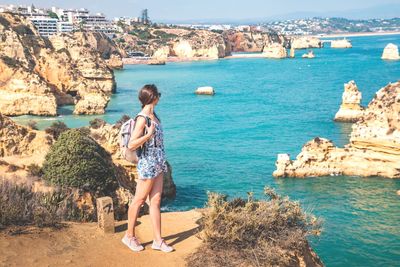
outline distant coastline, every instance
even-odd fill
[[[326,38],[345,37],[353,37],[370,36],[374,36],[393,35],[400,35],[400,31],[388,31],[386,32],[374,32],[352,33],[341,33],[333,34],[315,35],[311,35],[309,36],[320,38]]]

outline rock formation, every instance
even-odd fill
[[[281,44],[287,48],[289,41],[282,35],[275,33],[253,32],[243,32],[231,30],[224,32],[224,36],[227,41],[230,45],[233,52],[262,52],[265,46],[268,46],[273,43],[277,43]]]
[[[19,125],[14,122],[9,118],[5,116],[0,113],[0,157],[19,155],[28,156],[28,155],[48,153],[47,152],[52,142],[52,138],[46,134],[42,131],[36,131],[24,126]]]
[[[323,43],[322,42],[319,38],[306,36],[301,36],[303,37],[294,37],[290,40],[291,46],[292,47],[295,49],[302,49],[317,48],[321,48],[323,47]]]
[[[352,48],[352,45],[350,41],[346,39],[341,39],[337,40],[332,40],[331,43],[331,48]]]
[[[281,44],[277,43],[273,43],[264,47],[263,52],[263,56],[267,58],[276,58],[274,59],[286,58],[287,56],[287,51],[285,47]]]
[[[295,58],[295,50],[292,46],[290,49],[290,53],[289,57],[291,58]]]
[[[209,86],[203,86],[205,87],[200,87],[196,89],[195,94],[202,95],[214,95],[215,93],[215,91],[213,87]]]
[[[334,145],[332,141],[322,138],[315,138],[304,145],[301,152],[296,158],[296,160],[290,160],[289,154],[279,154],[276,164],[276,169],[273,174],[276,177],[298,177],[340,175],[371,176],[379,176],[391,178],[400,178],[400,170],[399,166],[400,158],[400,82],[388,85],[377,92],[373,100],[370,102],[361,119],[352,126],[352,132],[350,138],[350,143],[343,148],[339,148]]]
[[[393,44],[394,43],[389,43],[384,49],[383,53],[381,58],[387,60],[400,60],[399,49],[398,51],[398,46]]]
[[[119,68],[122,64],[120,51],[105,35],[97,33],[83,33],[79,32],[54,36],[49,39],[40,36],[31,22],[19,15],[7,13],[0,13],[0,111],[6,115],[20,115],[24,114],[47,115],[56,115],[58,105],[78,103],[79,109],[75,110],[75,114],[84,114],[103,113],[111,94],[115,89],[115,81],[111,66]],[[94,94],[98,94],[96,108],[93,108]]]
[[[302,55],[302,58],[315,58],[315,56],[313,52],[314,51],[309,51],[309,52]]]
[[[344,85],[344,91],[342,97],[342,103],[339,110],[336,114],[334,120],[344,122],[355,122],[362,118],[364,110],[360,105],[362,97],[362,95],[354,81],[351,81]]]

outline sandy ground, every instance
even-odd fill
[[[314,35],[315,37],[322,38],[333,37],[331,38],[340,37],[350,37],[369,36],[374,36],[393,35],[399,35],[400,33],[400,32],[396,31],[390,31],[386,32],[376,32],[358,33],[346,33],[334,34],[318,35]]]
[[[185,212],[162,213],[162,226],[164,239],[177,250],[171,253],[166,253],[151,250],[152,235],[151,224],[148,216],[140,217],[137,229],[137,236],[145,246],[145,250],[137,253],[131,251],[120,242],[126,228],[126,222],[117,223],[116,234],[103,234],[97,228],[96,223],[67,223],[67,227],[58,230],[52,229],[28,229],[27,233],[16,235],[10,235],[5,229],[0,234],[0,266],[126,266],[143,267],[164,266],[173,267],[185,266],[185,257],[195,250],[202,242],[196,235],[199,229],[196,221],[201,217],[199,212],[193,210]]]

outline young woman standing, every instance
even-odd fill
[[[155,112],[155,106],[157,105],[161,95],[155,85],[146,85],[139,91],[139,99],[142,105],[142,109],[136,118],[136,123],[129,142],[128,149],[135,149],[142,147],[137,166],[139,178],[136,187],[136,191],[132,202],[129,207],[128,214],[128,228],[126,234],[121,241],[132,250],[136,252],[143,250],[144,248],[140,243],[135,234],[135,226],[140,208],[145,202],[148,196],[150,201],[150,216],[152,224],[154,240],[153,239],[152,249],[168,252],[174,251],[172,247],[167,245],[161,235],[161,217],[160,208],[163,185],[163,175],[167,170],[163,139],[163,130],[160,121]]]

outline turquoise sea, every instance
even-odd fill
[[[340,147],[348,142],[351,124],[333,122],[333,118],[340,105],[344,82],[355,80],[363,95],[363,104],[367,105],[377,90],[389,83],[400,79],[400,61],[388,62],[380,59],[383,48],[390,42],[400,45],[400,35],[394,36],[358,37],[351,38],[353,49],[315,49],[316,59],[302,59],[301,55],[307,51],[297,51],[295,59],[276,60],[268,59],[225,59],[205,62],[171,63],[164,66],[126,66],[124,70],[115,72],[119,91],[113,97],[104,116],[73,116],[71,106],[60,109],[61,117],[44,119],[30,116],[15,118],[22,123],[34,118],[42,129],[56,119],[64,121],[71,127],[84,126],[95,117],[100,117],[113,124],[123,114],[134,115],[139,109],[136,92],[144,83],[155,83],[163,94],[158,109],[165,131],[167,156],[173,168],[173,177],[177,186],[177,198],[163,205],[165,210],[185,210],[205,205],[207,191],[215,191],[235,196],[246,196],[246,192],[253,191],[261,198],[264,185],[272,186],[281,194],[289,195],[291,199],[300,201],[305,209],[321,217],[324,221],[324,229],[320,237],[311,239],[313,247],[327,266],[400,266],[400,197],[395,194],[400,188],[400,181],[375,177],[370,178],[350,177],[324,177],[301,179],[274,179],[271,174],[275,168],[274,164],[278,153],[290,153],[293,159],[299,152],[304,143],[317,136],[331,139]],[[217,92],[215,96],[197,96],[192,93],[198,86],[213,86]]]

